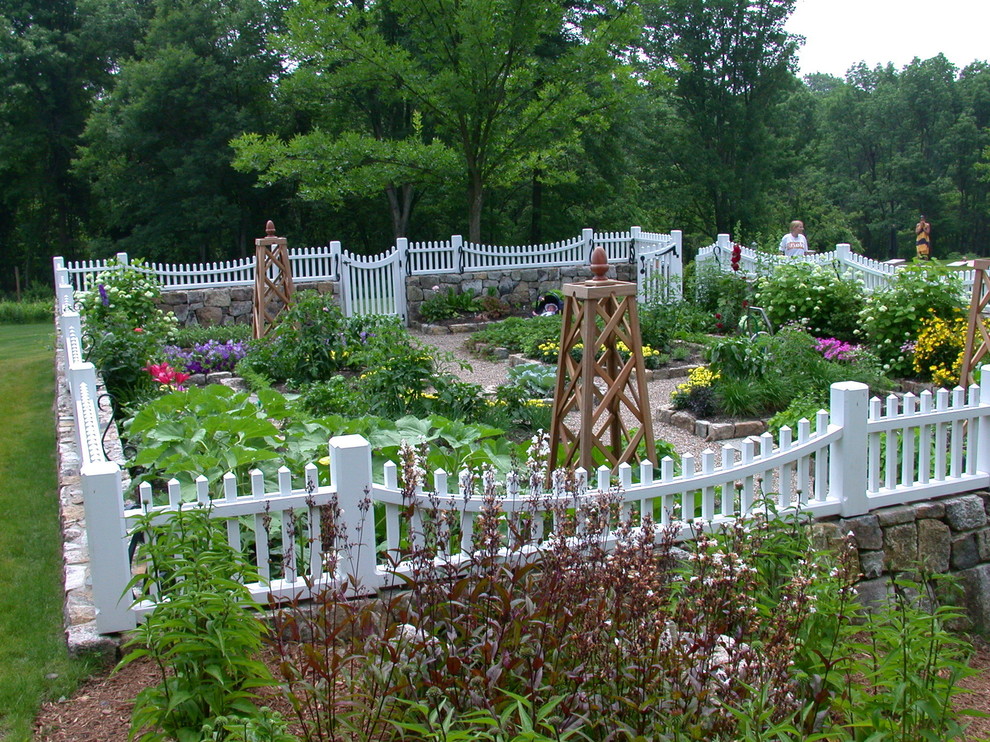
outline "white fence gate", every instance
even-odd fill
[[[373,256],[357,255],[339,248],[339,243],[332,243],[340,253],[340,281],[341,303],[345,316],[373,314],[393,315],[401,317],[404,324],[408,322],[405,283],[406,238],[399,238],[396,245],[389,251]]]
[[[637,300],[641,303],[655,301],[666,303],[680,299],[682,294],[683,247],[682,242],[682,231],[673,229],[670,234],[643,233],[638,226],[631,229],[632,243],[631,253],[637,264]]]

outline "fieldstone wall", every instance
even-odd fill
[[[540,296],[551,290],[559,290],[563,284],[585,281],[593,277],[587,264],[562,267],[540,267],[446,274],[413,276],[406,277],[408,316],[412,319],[419,319],[419,309],[423,302],[437,291],[445,293],[451,288],[458,292],[464,292],[472,288],[477,296],[485,296],[491,288],[497,292],[497,296],[513,307],[532,307]],[[611,264],[607,277],[632,282],[636,281],[635,264]]]
[[[252,324],[254,286],[229,287],[172,291],[163,291],[160,306],[164,311],[174,313],[180,326],[209,326],[239,324]],[[330,281],[295,284],[295,290],[315,290],[322,294],[330,293],[338,295],[337,283]]]
[[[864,605],[878,604],[892,594],[891,578],[903,573],[916,575],[920,568],[931,573],[955,575],[962,589],[961,606],[967,614],[971,629],[983,633],[990,631],[990,492],[979,491],[914,504],[883,508],[858,517],[828,519],[814,524],[816,546],[836,548],[846,534],[852,533],[857,543],[861,577],[857,590]]]

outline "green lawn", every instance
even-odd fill
[[[3,430],[0,445],[0,738],[13,741],[30,740],[33,718],[42,699],[68,694],[90,668],[86,662],[68,659],[62,624],[62,566],[55,456],[53,331],[51,323],[24,325],[0,325],[0,418]]]

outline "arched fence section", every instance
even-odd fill
[[[337,282],[343,311],[349,316],[366,313],[393,314],[408,320],[411,314],[406,281],[421,276],[436,277],[460,274],[470,281],[472,275],[538,269],[543,270],[587,265],[594,246],[603,245],[611,263],[635,265],[642,296],[655,295],[655,287],[677,285],[682,271],[681,233],[675,230],[668,234],[646,233],[636,226],[625,232],[596,232],[588,228],[572,239],[547,244],[503,246],[466,242],[459,234],[442,241],[411,242],[401,237],[388,250],[373,256],[356,254],[343,248],[337,240],[322,247],[290,248],[290,263],[295,284]],[[156,278],[165,292],[244,287],[254,285],[254,258],[245,259],[201,264],[142,264],[136,269]],[[78,292],[88,290],[96,276],[113,265],[128,265],[131,257],[119,252],[113,260],[57,261],[65,284]]]
[[[775,266],[797,260],[817,265],[833,266],[841,273],[849,273],[862,282],[866,291],[871,292],[886,286],[898,269],[906,261],[896,260],[881,262],[853,252],[849,244],[840,243],[831,251],[811,254],[798,258],[762,252],[740,244],[740,272],[748,277],[770,274]],[[719,234],[715,243],[700,249],[696,257],[696,266],[700,269],[706,266],[723,271],[729,271],[733,244],[729,234]],[[958,273],[967,295],[971,293],[976,271],[958,264]]]

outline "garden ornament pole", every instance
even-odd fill
[[[282,309],[289,305],[294,289],[286,237],[275,237],[275,227],[270,219],[266,225],[266,237],[255,240],[256,247],[255,268],[255,285],[253,299],[253,335],[255,339],[262,337]]]
[[[599,245],[592,251],[591,268],[594,277],[586,282],[563,285],[564,304],[558,365],[551,429],[550,472],[559,467],[580,466],[590,471],[596,467],[594,452],[598,451],[611,468],[634,460],[641,443],[645,443],[647,459],[657,464],[636,299],[637,287],[635,283],[607,279],[608,262],[604,249]],[[637,429],[629,429],[621,414],[624,409],[639,424]],[[568,414],[579,412],[576,425],[567,421]],[[580,348],[580,361],[573,357]]]

